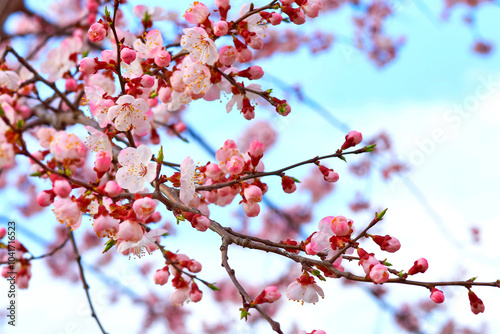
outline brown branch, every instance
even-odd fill
[[[244,20],[252,15],[256,14],[267,9],[272,9],[274,5],[278,2],[278,0],[274,0],[269,3],[269,4],[256,9],[250,11],[246,13],[238,19],[232,23],[230,30],[234,29],[238,24],[240,22]]]
[[[196,187],[196,191],[208,191],[234,185],[243,181],[250,179],[274,175],[280,176],[283,172],[306,164],[310,164],[315,162],[321,160],[334,157],[341,157],[345,155],[352,154],[359,154],[367,152],[365,148],[362,148],[357,150],[349,152],[344,152],[323,156],[318,156],[283,168],[270,172],[260,172],[246,175],[235,180],[230,181],[222,183],[217,183],[212,185],[202,186]]]
[[[243,308],[247,307],[253,300],[239,282],[236,277],[234,269],[231,268],[228,262],[228,247],[230,243],[227,238],[223,237],[222,245],[220,247],[222,259],[222,265],[226,270],[232,282],[239,292],[243,299]],[[280,334],[284,334],[283,333],[280,328],[280,324],[272,319],[260,306],[255,305],[254,307],[269,323],[274,331]]]
[[[75,256],[75,259],[78,265],[82,282],[87,298],[89,306],[91,310],[91,314],[95,319],[100,329],[103,334],[107,334],[99,320],[97,315],[94,309],[89,292],[89,286],[85,278],[83,267],[81,263],[81,257],[78,251],[76,243],[74,236],[73,231],[70,231],[71,242],[72,242],[74,252]]]
[[[114,1],[114,10],[112,22],[111,21],[110,27],[113,33],[115,39],[117,51],[117,55],[116,72],[119,79],[122,94],[125,94],[125,83],[123,77],[121,73],[121,66],[120,41],[118,40],[118,36],[116,31],[116,27],[115,27],[117,11],[119,6],[120,1]]]
[[[28,261],[36,260],[48,257],[53,255],[64,247],[70,238],[69,234],[66,239],[63,242],[63,243],[56,247],[51,251],[45,254],[38,256],[32,256],[29,258],[15,259],[15,261],[13,262]],[[0,265],[7,264],[11,263],[7,261],[5,262],[0,262]]]

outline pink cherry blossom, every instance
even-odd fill
[[[245,95],[239,94],[233,95],[233,96],[226,106],[226,110],[228,113],[232,110],[234,105],[236,104],[238,110],[243,110],[243,98],[245,97],[251,100],[257,100],[259,97],[260,99],[259,95],[249,92],[248,91]],[[251,84],[245,87],[257,91],[261,92],[262,90],[260,85],[256,84]]]
[[[136,51],[133,50],[129,48],[125,47],[120,52],[121,59],[127,64],[129,65],[136,59],[137,55]]]
[[[171,302],[175,305],[182,305],[189,297],[190,291],[188,287],[184,287],[186,288],[180,288],[175,290],[169,297]]]
[[[371,269],[369,275],[370,279],[375,283],[381,284],[386,282],[389,278],[388,268],[384,265],[379,263],[379,264],[374,265]]]
[[[181,184],[180,189],[180,199],[185,205],[189,205],[189,203],[195,195],[195,189],[197,182],[197,176],[195,172],[196,165],[192,159],[188,155],[181,163],[180,167],[181,171],[180,184]]]
[[[163,40],[159,30],[155,29],[148,32],[145,37],[145,43],[139,39],[135,40],[134,44],[134,48],[137,52],[138,56],[144,59],[150,58],[154,58],[160,53],[163,46]]]
[[[207,217],[200,215],[196,217],[195,217],[192,222],[191,221],[193,227],[202,232],[206,231],[209,227],[211,223],[209,219]]]
[[[409,269],[408,274],[409,275],[413,275],[419,273],[424,273],[428,268],[428,263],[426,259],[425,258],[421,258],[416,261],[415,261],[413,266]]]
[[[244,194],[245,198],[250,205],[260,202],[261,202],[262,198],[262,190],[258,187],[254,185],[252,185],[244,189]]]
[[[362,140],[362,134],[356,131],[351,131],[346,135],[344,144],[342,145],[341,149],[344,150],[351,147],[355,146],[361,142]]]
[[[217,48],[213,40],[210,38],[205,30],[199,27],[195,27],[193,28],[188,28],[183,30],[184,34],[181,39],[181,45],[185,51],[186,50],[190,52],[190,57],[194,62],[198,62],[202,64],[213,65],[217,61],[219,56],[218,53]]]
[[[75,37],[68,37],[62,41],[58,48],[53,49],[48,52],[46,61],[41,64],[40,69],[43,73],[49,74],[48,81],[55,81],[62,78],[63,74],[70,70],[72,68],[76,66],[76,57],[70,57],[74,54],[81,52],[83,46],[81,38]]]
[[[102,173],[106,172],[110,169],[111,165],[112,158],[110,154],[108,152],[104,151],[100,151],[96,154],[96,158],[95,162],[94,167],[97,172],[102,172]]]
[[[54,180],[53,189],[54,193],[58,196],[62,198],[64,198],[68,197],[72,189],[70,184],[67,180],[63,179],[59,179],[55,181]]]
[[[159,236],[164,235],[168,231],[164,229],[155,229],[148,232],[144,233],[141,227],[142,234],[138,241],[135,241],[139,235],[138,230],[134,231],[134,240],[121,240],[117,246],[117,252],[122,253],[126,255],[131,253],[139,257],[141,257],[145,252],[150,253],[158,248],[155,243],[158,241]],[[120,231],[124,222],[120,224],[120,230],[117,235],[120,239]],[[139,227],[138,223],[134,222]]]
[[[117,170],[116,180],[119,186],[128,190],[133,193],[142,191],[144,188],[146,183],[149,183],[153,181],[156,175],[156,163],[151,161],[152,153],[150,149],[145,145],[141,145],[137,148],[128,147],[122,150],[118,157],[118,162],[123,166]]]
[[[315,282],[313,278],[306,273],[304,273],[300,278],[290,284],[287,288],[287,292],[286,294],[289,299],[296,301],[300,301],[308,303],[315,303],[319,301],[319,296],[324,297],[324,293],[322,289]]]
[[[121,187],[114,181],[108,181],[105,186],[104,189],[105,192],[108,196],[113,197],[118,196],[123,191]]]
[[[226,164],[225,166],[227,171],[231,174],[235,175],[240,174],[243,170],[245,163],[245,162],[242,157],[235,155],[230,158],[230,159]]]
[[[37,194],[37,202],[39,206],[43,207],[47,207],[51,205],[53,203],[55,196],[54,192],[51,190],[46,190]]]
[[[155,21],[166,20],[168,19],[168,14],[164,14],[165,10],[165,9],[159,6],[150,7],[148,6],[142,5],[138,5],[134,7],[133,11],[134,15],[135,15],[142,20],[145,18],[146,13],[147,13],[151,21]]]
[[[66,159],[73,160],[77,160],[84,159],[86,155],[86,148],[82,141],[74,134],[69,134],[65,131],[59,131],[54,135],[53,139],[50,143],[50,151],[54,156],[57,161],[62,161]]]
[[[0,239],[2,239],[6,236],[7,232],[7,230],[6,229],[2,227],[1,229],[0,227]]]
[[[90,136],[86,138],[85,143],[88,148],[94,152],[104,151],[111,156],[112,154],[112,145],[107,135],[91,126],[86,126],[85,129],[89,132]]]
[[[79,66],[79,70],[83,73],[88,74],[93,74],[97,73],[98,68],[98,64],[96,60],[90,57],[85,57],[80,60]]]
[[[159,66],[160,67],[167,67],[170,63],[171,61],[171,57],[169,52],[164,50],[157,54],[154,59],[155,64]]]
[[[90,41],[95,42],[99,42],[103,40],[107,33],[107,31],[101,23],[95,23],[90,26],[90,27],[88,31],[88,37]]]
[[[401,246],[399,240],[395,238],[388,235],[384,236],[384,237],[376,235],[373,238],[374,242],[378,244],[382,250],[393,253],[399,250]]]
[[[117,235],[118,238],[126,241],[135,243],[141,240],[144,234],[144,231],[137,221],[130,220],[126,220],[119,224],[119,229]],[[125,249],[117,249],[118,252],[121,252]]]
[[[323,4],[321,0],[307,0],[305,4],[301,6],[301,7],[305,13],[308,17],[313,18],[317,17],[320,9],[321,9]]]
[[[9,167],[13,165],[15,158],[15,154],[14,150],[13,145],[9,143],[3,142],[4,143],[0,143],[0,168]]]
[[[39,140],[39,144],[44,148],[49,148],[54,136],[57,132],[55,129],[47,127],[40,127],[36,132],[36,136]]]
[[[146,219],[153,214],[156,208],[156,204],[154,200],[148,197],[144,197],[134,201],[133,206],[132,206],[134,211],[139,219],[144,220]]]
[[[227,45],[222,47],[219,51],[219,59],[220,63],[226,66],[230,66],[233,65],[236,60],[237,56],[237,51],[233,46]]]
[[[268,303],[272,303],[278,300],[281,296],[281,294],[276,286],[267,286],[255,300],[253,303],[256,304]]]
[[[216,22],[214,26],[214,34],[217,36],[223,36],[227,34],[229,29],[229,25],[228,25],[227,21],[218,21],[220,22]]]
[[[243,203],[243,209],[245,213],[248,217],[255,217],[259,215],[260,211],[260,205],[257,203],[251,204],[247,203]]]
[[[438,303],[443,303],[445,298],[443,292],[435,288],[432,288],[430,297],[433,302]]]
[[[170,274],[167,266],[165,266],[165,267],[156,271],[153,277],[154,283],[158,285],[163,285],[167,283]]]
[[[75,230],[79,228],[81,224],[82,217],[82,213],[77,203],[69,198],[62,198],[54,201],[54,206],[53,211],[57,220],[61,223],[65,224],[73,230]]]
[[[17,73],[13,71],[4,71],[0,70],[0,87],[6,88],[7,89],[11,91],[17,91],[19,87],[19,77]]]
[[[202,264],[195,260],[190,260],[187,267],[189,271],[191,271],[193,273],[197,273],[201,271],[202,269]]]
[[[119,229],[119,225],[120,221],[108,215],[101,215],[95,219],[92,225],[94,231],[98,237],[102,238],[106,237],[111,238],[115,236]]]
[[[141,98],[136,99],[130,95],[123,95],[116,100],[116,105],[109,108],[107,117],[110,121],[114,121],[114,124],[117,130],[122,131],[127,131],[131,129],[138,135],[145,135],[150,130],[151,126],[152,113],[148,111],[149,107],[146,101]]]
[[[196,1],[190,6],[191,7],[185,11],[184,17],[186,21],[192,24],[198,24],[202,23],[208,18],[209,14],[208,8],[207,8],[205,4]]]
[[[477,315],[477,314],[482,313],[485,311],[485,307],[483,301],[479,298],[478,298],[476,294],[470,290],[469,289],[468,295],[472,312]]]
[[[193,63],[189,64],[186,64],[182,72],[183,74],[183,80],[188,90],[195,94],[199,94],[207,92],[210,87],[210,70],[205,66],[201,64],[197,63]],[[184,58],[187,60],[190,62],[190,58]]]

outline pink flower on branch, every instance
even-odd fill
[[[107,116],[109,121],[113,121],[117,130],[122,131],[127,131],[133,129],[136,134],[140,136],[145,135],[150,130],[151,126],[152,114],[149,110],[149,106],[145,100],[141,98],[136,99],[130,95],[123,95],[116,100],[116,105],[109,107]]]
[[[202,64],[213,65],[218,60],[219,56],[216,45],[215,45],[214,41],[210,38],[205,30],[199,27],[183,29],[184,34],[181,39],[181,45],[185,51],[186,50],[190,52],[189,57],[194,61]]]
[[[144,188],[146,183],[149,183],[153,181],[156,175],[156,163],[151,161],[152,153],[148,147],[144,145],[141,145],[137,148],[128,147],[122,150],[118,157],[118,162],[123,166],[117,170],[116,180],[119,186],[128,190],[133,193],[142,191]]]
[[[297,301],[302,301],[302,305],[304,302],[309,303],[315,303],[319,301],[319,296],[324,297],[324,293],[322,289],[317,285],[312,277],[306,272],[302,276],[297,279],[288,286],[287,291],[287,297],[292,300]]]

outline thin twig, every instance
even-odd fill
[[[87,298],[89,306],[91,310],[91,314],[95,319],[100,329],[103,334],[107,334],[99,320],[97,315],[94,309],[89,292],[89,286],[85,278],[83,267],[81,263],[81,257],[78,251],[78,250],[74,236],[73,231],[70,232],[71,241],[72,243],[75,256],[75,260],[76,260],[79,268],[81,280],[82,280],[83,285]]]

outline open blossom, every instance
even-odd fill
[[[89,132],[90,136],[86,138],[85,143],[86,145],[91,151],[96,152],[104,151],[105,152],[112,156],[112,145],[107,135],[91,126],[85,126],[85,129]]]
[[[48,52],[46,61],[42,63],[40,68],[41,72],[45,73],[49,75],[48,80],[51,81],[56,81],[64,76],[62,75],[77,65],[76,58],[71,56],[80,52],[83,46],[81,38],[77,37],[68,37],[62,41],[59,47],[51,50]]]
[[[149,111],[149,107],[146,101],[141,98],[136,99],[130,95],[124,95],[119,97],[115,106],[110,107],[108,110],[108,118],[110,121],[114,120],[114,123],[117,130],[122,131],[127,131],[131,129],[138,135],[145,135],[150,130],[151,126],[152,113]]]
[[[5,142],[4,143],[0,143],[0,168],[9,167],[14,163],[15,157],[15,153],[12,144]]]
[[[207,67],[199,63],[193,63],[190,61],[191,59],[186,57],[185,59],[191,64],[186,64],[182,71],[183,75],[183,81],[188,89],[195,94],[199,94],[204,93],[208,91],[210,87],[210,77],[211,79],[210,71]]]
[[[259,97],[259,95],[249,92],[248,91],[245,95],[239,94],[235,94],[228,102],[226,106],[226,111],[229,113],[233,108],[236,103],[236,105],[238,110],[243,110],[244,105],[243,100],[245,97],[251,100],[257,100]],[[249,89],[253,89],[252,90],[261,92],[262,90],[260,85],[256,84],[252,84],[245,86]]]
[[[0,69],[0,87],[2,87],[6,88],[11,91],[16,91],[19,87],[19,77],[17,73],[13,71],[1,71]]]
[[[94,231],[97,236],[101,238],[108,237],[110,238],[115,236],[119,229],[119,225],[120,221],[110,216],[106,215],[101,215],[95,219],[92,225]]]
[[[195,1],[185,13],[183,17],[187,20],[186,21],[192,24],[199,24],[204,22],[208,17],[210,15],[208,9],[205,4]]]
[[[151,161],[152,155],[151,151],[146,145],[141,145],[137,148],[129,147],[122,150],[118,157],[118,162],[123,166],[117,170],[116,180],[119,186],[127,189],[131,192],[135,193],[144,190],[145,184],[153,181],[156,175],[156,163]]]
[[[195,27],[193,28],[188,28],[183,30],[184,34],[181,39],[181,45],[185,51],[186,50],[190,52],[190,57],[194,62],[198,62],[202,64],[213,65],[217,61],[219,56],[218,53],[217,48],[213,40],[210,38],[205,30],[199,27]]]
[[[79,138],[79,137],[73,134],[69,134],[65,131],[59,131],[54,135],[53,139],[50,143],[50,151],[54,156],[56,160],[61,162],[65,159],[75,160],[79,160],[85,158],[86,148],[82,141]]]
[[[137,52],[139,57],[145,59],[150,58],[154,58],[161,52],[163,44],[163,40],[159,30],[155,29],[148,32],[145,37],[145,43],[138,39],[134,42],[134,48]]]
[[[55,214],[57,220],[61,223],[65,224],[75,230],[79,228],[81,224],[82,217],[82,213],[77,203],[69,198],[61,198],[63,199],[58,199],[54,201],[54,206],[53,211]]]
[[[154,242],[158,241],[158,237],[167,233],[167,230],[159,228],[142,234],[138,241],[133,241],[138,239],[134,237],[134,240],[125,241],[121,240],[117,246],[117,252],[122,253],[126,255],[131,253],[139,257],[141,257],[146,252],[150,253],[158,248]],[[120,237],[120,232],[119,232],[117,237]],[[121,226],[124,222],[120,226],[120,230],[121,232]],[[142,230],[139,224],[137,224],[141,229]]]
[[[195,189],[197,182],[197,176],[195,172],[196,167],[194,162],[188,155],[181,163],[180,167],[181,171],[180,184],[181,184],[180,189],[180,199],[185,205],[189,205],[189,203],[193,198],[195,193]]]
[[[298,301],[302,300],[302,305],[304,302],[311,303],[315,303],[319,301],[319,296],[324,297],[324,293],[322,289],[317,285],[312,277],[308,274],[304,273],[300,278],[290,284],[287,289],[287,297],[292,300]]]
[[[142,20],[145,18],[146,14],[147,13],[151,21],[155,21],[166,20],[168,19],[168,14],[164,14],[165,10],[165,9],[159,6],[150,7],[143,5],[138,5],[134,7],[133,11],[134,15],[135,15]]]

